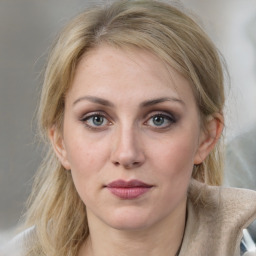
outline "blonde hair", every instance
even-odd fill
[[[203,128],[207,118],[215,113],[222,113],[224,102],[223,74],[221,61],[218,53],[211,41],[203,31],[190,17],[171,5],[162,2],[150,0],[140,0],[134,1],[125,0],[115,2],[107,6],[100,6],[91,8],[82,13],[71,22],[61,33],[51,53],[45,75],[38,115],[40,128],[44,139],[49,146],[49,150],[36,178],[29,203],[29,209],[26,216],[27,220],[27,226],[35,225],[36,238],[27,255],[42,255],[53,256],[76,255],[82,243],[89,234],[85,206],[79,197],[72,180],[70,172],[63,168],[52,150],[48,137],[49,129],[55,125],[61,133],[64,112],[65,96],[71,85],[77,65],[84,54],[94,48],[102,44],[106,44],[120,48],[135,47],[148,50],[157,56],[166,63],[174,68],[190,81],[200,114]],[[203,163],[195,167],[193,173],[193,178],[212,185],[220,185],[222,174],[220,143],[214,149]]]

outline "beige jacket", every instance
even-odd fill
[[[240,243],[243,235],[242,233],[243,229],[249,226],[256,218],[256,192],[251,190],[229,188],[211,187],[196,181],[192,179],[188,194],[187,221],[182,245],[179,256],[240,256]],[[31,240],[35,232],[35,228],[33,227],[16,237],[9,245],[6,249],[5,253],[0,251],[0,255],[9,256],[23,256],[22,249],[24,245],[24,240]],[[243,256],[256,255],[255,253],[246,254]]]
[[[240,244],[243,234],[243,229],[247,228],[256,218],[256,192],[251,190],[231,188],[215,187],[208,186],[193,180],[192,181],[189,189],[188,202],[187,221],[181,250],[179,256],[240,256]],[[256,252],[245,255],[256,255]]]

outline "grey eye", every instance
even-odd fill
[[[104,120],[105,118],[101,116],[92,116],[94,117],[90,117],[92,118],[92,122],[95,126],[99,126],[103,124],[104,122]]]
[[[109,122],[107,118],[102,115],[98,114],[93,114],[95,115],[91,115],[84,118],[82,120],[86,125],[93,128],[106,126]]]
[[[156,114],[152,116],[151,117],[146,123],[149,126],[157,128],[167,128],[177,121],[173,117],[166,114]]]
[[[164,124],[166,120],[166,118],[162,116],[155,116],[151,119],[154,119],[152,121],[155,126],[160,126]]]

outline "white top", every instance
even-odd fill
[[[10,242],[5,245],[3,246],[5,247],[0,248],[0,256],[24,256],[24,242],[26,238],[27,237],[32,234],[35,229],[36,228],[32,227],[27,229],[13,238]]]

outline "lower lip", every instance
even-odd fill
[[[136,187],[122,188],[118,188],[108,187],[109,191],[116,196],[122,199],[133,199],[137,198],[141,196],[147,192],[152,188],[150,187]]]

